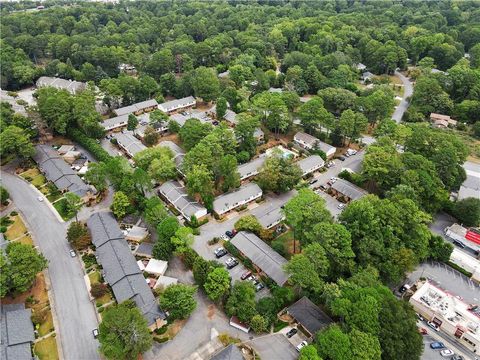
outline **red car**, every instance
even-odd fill
[[[250,271],[246,271],[248,272],[243,273],[241,277],[241,280],[245,280],[246,279],[253,274],[252,273],[251,271]]]
[[[423,335],[427,335],[427,330],[424,328],[418,328],[419,333]]]

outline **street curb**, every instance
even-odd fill
[[[61,334],[55,306],[54,296],[52,296],[53,290],[52,286],[51,286],[48,268],[44,270],[45,274],[45,281],[48,288],[47,292],[51,306],[50,306],[52,317],[53,322],[55,330],[55,334],[58,354],[60,359],[64,359],[63,348],[62,338]]]

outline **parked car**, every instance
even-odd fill
[[[315,184],[318,180],[319,179],[311,179],[313,180],[309,181],[310,186],[311,185]]]
[[[341,161],[345,161],[346,159],[346,157],[344,156],[340,156],[337,158]]]
[[[237,266],[239,262],[235,258],[232,257],[228,258],[225,262],[225,263],[227,267],[227,269],[231,269],[236,266]]]
[[[92,335],[93,333],[94,338],[97,338],[99,334],[99,332],[97,328],[96,328],[92,330]]]
[[[76,252],[74,250],[70,250],[69,252],[71,257],[76,257]]]
[[[337,207],[339,210],[343,210],[346,206],[346,204],[341,203],[337,205]]]
[[[348,156],[352,156],[356,154],[357,152],[357,151],[353,149],[349,149],[346,151],[346,155]]]
[[[236,234],[238,232],[234,229],[230,231],[226,231],[225,233],[229,238],[233,238]]]
[[[452,243],[457,246],[463,249],[463,247],[464,249],[466,245],[462,242],[458,240],[452,240]]]
[[[216,258],[220,258],[226,255],[227,253],[227,251],[222,247],[217,248],[214,252],[214,253],[216,257]]]
[[[428,320],[427,325],[436,331],[439,331],[440,330],[438,325],[430,321],[429,322]]]
[[[427,335],[427,329],[423,328],[418,328],[419,333],[422,335]]]
[[[43,200],[44,200],[42,196],[38,196],[37,199],[39,202],[43,202]]]
[[[244,280],[248,278],[252,275],[252,272],[250,271],[248,271],[244,273],[241,276],[241,280]]]
[[[286,337],[289,338],[290,338],[295,335],[298,331],[296,328],[294,328],[290,329],[286,334]]]
[[[338,179],[339,178],[333,177],[330,179],[330,181],[332,184],[336,182]]]
[[[260,282],[257,284],[256,285],[256,292],[258,292],[265,288],[264,284]]]
[[[299,351],[304,347],[308,345],[307,341],[303,341],[298,345],[296,347],[297,351],[301,352]]]
[[[424,321],[425,320],[422,315],[421,315],[417,313],[416,314],[417,318],[421,321]]]
[[[221,239],[225,241],[229,241],[230,239],[227,235],[223,234],[221,237]]]
[[[327,164],[327,168],[330,168],[334,166],[335,164],[336,163],[332,160],[333,161],[329,161]]]
[[[219,125],[219,122],[218,121],[214,121],[211,123],[215,126]]]
[[[454,355],[454,352],[452,350],[448,349],[443,349],[445,350],[441,350],[440,353],[441,356],[446,357]]]
[[[399,292],[402,293],[403,293],[411,288],[412,287],[408,284],[406,284],[402,285],[399,289]]]
[[[434,342],[430,344],[430,348],[436,350],[445,349],[445,345],[441,342]]]
[[[453,355],[450,360],[464,360],[464,357],[460,355]]]

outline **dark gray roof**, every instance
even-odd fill
[[[147,148],[140,140],[135,137],[131,131],[126,131],[124,132],[120,132],[113,135],[116,140],[120,146],[132,156],[136,155],[140,151],[147,149]]]
[[[142,111],[145,109],[152,107],[157,107],[158,105],[157,101],[155,99],[151,99],[149,100],[148,100],[137,103],[131,105],[116,109],[113,111],[118,115],[116,116],[127,115],[138,111]]]
[[[310,300],[306,297],[303,297],[295,303],[288,308],[288,313],[292,316],[307,330],[313,335],[315,333],[333,323],[332,319],[326,314],[316,305]]]
[[[210,359],[211,360],[244,360],[242,353],[239,349],[235,344],[231,344],[226,347],[215,353]]]
[[[31,321],[31,309],[25,309],[24,304],[2,305],[0,332],[1,336],[0,347],[0,358],[8,360],[32,360],[31,345],[35,338],[33,325]]]
[[[47,180],[52,181],[59,190],[67,190],[80,196],[81,197],[85,196],[88,192],[95,192],[93,188],[83,182],[83,181],[60,156],[50,145],[37,145],[35,154],[33,157],[37,163],[47,179]]]
[[[159,191],[161,195],[165,198],[182,214],[185,219],[190,220],[191,216],[194,215],[198,217],[201,217],[207,214],[206,208],[196,201],[188,196],[187,192],[183,186],[179,182],[175,181],[167,181],[159,187]]]
[[[146,256],[151,257],[153,253],[153,245],[155,244],[144,242],[142,242],[138,247],[136,250],[136,254],[143,256]]]
[[[231,240],[231,243],[272,279],[279,285],[281,286],[289,279],[283,268],[288,261],[280,255],[254,234],[249,232],[241,231]]]
[[[266,160],[266,156],[264,155],[263,155],[249,162],[242,164],[237,167],[237,170],[240,176],[240,180],[243,180],[255,175],[258,174],[260,168],[262,167]]]
[[[135,259],[116,221],[111,213],[105,212],[99,212],[94,214],[88,219],[87,224],[90,230],[92,237],[92,241],[96,248],[97,257],[99,262],[102,266],[105,279],[111,286],[118,303],[129,299],[133,300],[140,309],[150,325],[157,319],[160,318],[164,319],[166,315],[158,306],[156,300],[143,275],[137,264]]]
[[[368,192],[361,188],[343,179],[338,179],[332,186],[333,189],[347,197],[351,199],[352,200],[356,200],[368,194]]]

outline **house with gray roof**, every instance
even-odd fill
[[[305,176],[319,170],[320,169],[325,165],[325,161],[318,155],[311,155],[296,162],[296,163],[300,168],[302,172],[302,176]]]
[[[131,114],[138,115],[142,114],[146,112],[152,111],[158,108],[158,104],[156,100],[154,99],[149,99],[151,100],[147,100],[130,105],[116,109],[115,108],[114,113],[118,116],[127,115]]]
[[[67,80],[56,77],[52,77],[42,76],[37,80],[36,85],[38,88],[45,87],[52,87],[59,90],[65,90],[74,95],[86,89],[86,83],[71,80]]]
[[[32,345],[35,339],[34,332],[34,328],[31,319],[31,309],[25,309],[24,304],[10,304],[8,305],[2,305],[1,310],[0,333],[1,337],[0,346],[0,359],[7,360],[32,360]]]
[[[241,186],[237,189],[219,196],[213,201],[213,210],[218,216],[222,216],[228,212],[236,208],[249,203],[261,197],[262,195],[262,190],[257,184],[253,183],[249,183]]]
[[[33,157],[42,173],[43,173],[47,180],[53,182],[60,191],[69,191],[81,197],[85,201],[87,201],[96,194],[95,188],[85,183],[77,174],[51,146],[47,145],[36,145],[36,152]]]
[[[253,233],[244,231],[239,231],[230,242],[233,245],[245,256],[251,260],[254,265],[274,281],[280,286],[284,285],[288,279],[288,276],[284,270],[284,266],[288,261],[280,255]]]
[[[194,216],[199,219],[207,215],[207,209],[195,200],[188,196],[186,189],[179,182],[175,181],[167,181],[160,186],[158,190],[158,194],[169,203],[188,221],[190,221],[191,217]]]
[[[258,174],[261,168],[265,162],[267,158],[265,155],[262,155],[257,158],[252,160],[249,162],[239,165],[238,164],[237,170],[240,176],[240,180],[242,181],[254,176]]]
[[[294,136],[294,142],[301,147],[307,150],[313,150],[318,149],[324,152],[328,158],[332,157],[336,152],[336,148],[319,140],[319,139],[313,136],[303,132],[297,132]]]
[[[156,300],[141,271],[127,243],[119,226],[112,213],[108,212],[97,212],[90,217],[87,221],[87,225],[91,233],[92,241],[96,248],[96,256],[103,269],[102,274],[105,280],[111,287],[118,303],[128,300],[133,300],[148,322],[150,328],[155,328],[157,320],[164,320],[167,316],[159,307]]]
[[[309,299],[304,296],[291,306],[287,308],[287,313],[294,318],[297,323],[312,337],[319,331],[325,328],[333,323],[332,319],[326,314],[316,305]]]
[[[139,152],[147,148],[140,140],[135,137],[131,131],[126,131],[114,134],[113,136],[117,141],[118,145],[131,157],[135,156]]]
[[[245,359],[240,349],[234,344],[231,344],[226,347],[213,354],[210,360],[243,360]]]
[[[332,194],[337,197],[343,197],[347,202],[356,200],[368,194],[368,192],[361,188],[343,179],[338,179],[332,184],[331,189]]]
[[[271,206],[265,210],[263,207],[258,207],[252,210],[251,209],[251,214],[255,216],[264,229],[269,229],[277,225],[285,219],[285,215],[283,213],[282,209],[278,206]]]
[[[196,101],[194,97],[193,96],[189,96],[184,98],[168,101],[161,104],[158,107],[160,110],[168,114],[172,113],[176,111],[183,110],[194,107],[196,105]]]

